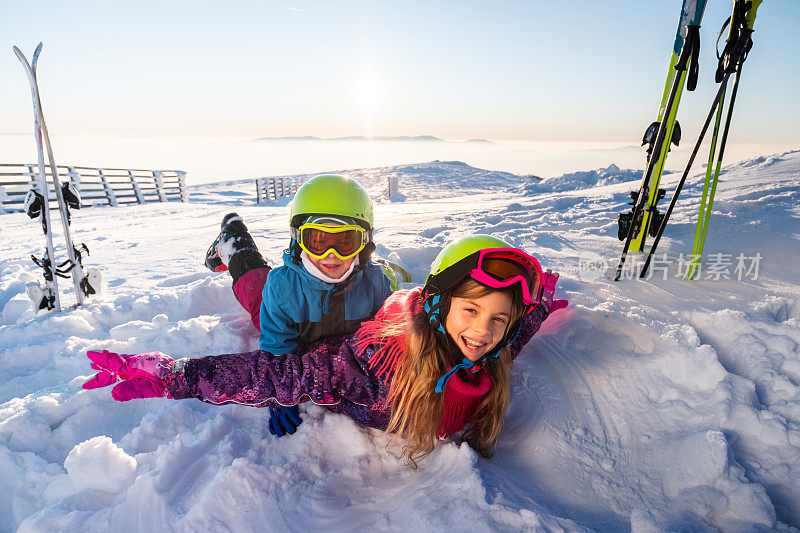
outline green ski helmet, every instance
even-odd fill
[[[321,214],[345,216],[353,219],[368,230],[372,230],[374,225],[373,204],[366,190],[356,181],[346,176],[334,174],[317,175],[302,185],[297,191],[291,206],[290,219],[290,227],[299,227],[308,216],[314,214]]]
[[[510,244],[498,238],[492,236],[479,234],[460,238],[443,248],[434,260],[428,277],[428,281],[432,281],[432,276],[436,276],[440,274],[446,269],[450,267],[474,253],[486,248],[514,248]]]
[[[424,288],[427,295],[443,294],[451,289],[464,278],[470,276],[476,281],[486,286],[501,289],[511,287],[517,288],[524,303],[530,308],[538,302],[543,274],[538,259],[496,237],[480,234],[460,238],[446,246],[437,256],[433,262]]]

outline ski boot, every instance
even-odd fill
[[[253,239],[242,220],[237,213],[229,213],[223,219],[221,225],[221,231],[207,251],[205,259],[205,266],[215,272],[220,272],[227,271],[230,258],[235,253],[246,250],[258,251]]]

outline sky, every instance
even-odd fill
[[[39,40],[45,42],[38,68],[45,115],[52,134],[76,136],[211,137],[251,138],[272,136],[433,135],[448,139],[484,138],[493,140],[637,142],[657,111],[681,4],[679,0],[653,0],[541,2],[414,1],[394,2],[360,1],[314,2],[305,0],[214,2],[22,1],[0,0],[0,134],[28,134],[31,128],[30,92],[11,46],[18,45],[29,58]],[[754,46],[742,77],[736,111],[737,142],[800,144],[799,122],[800,68],[792,58],[800,49],[796,25],[800,18],[800,1],[766,0],[759,10]],[[714,40],[731,7],[730,0],[709,0],[701,35],[701,70],[698,91],[682,100],[682,108],[703,117],[716,89]]]

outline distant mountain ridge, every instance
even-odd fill
[[[485,139],[471,139],[464,141],[450,141],[430,135],[406,136],[349,136],[328,138],[324,138],[309,135],[305,136],[260,137],[255,139],[257,141],[357,141],[394,141],[417,142],[433,142],[456,143],[492,143],[492,141]]]

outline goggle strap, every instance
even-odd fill
[[[435,293],[443,293],[454,286],[471,272],[477,265],[478,253],[474,253],[460,260],[438,274],[434,274],[430,275],[425,287],[430,288],[430,292]]]

